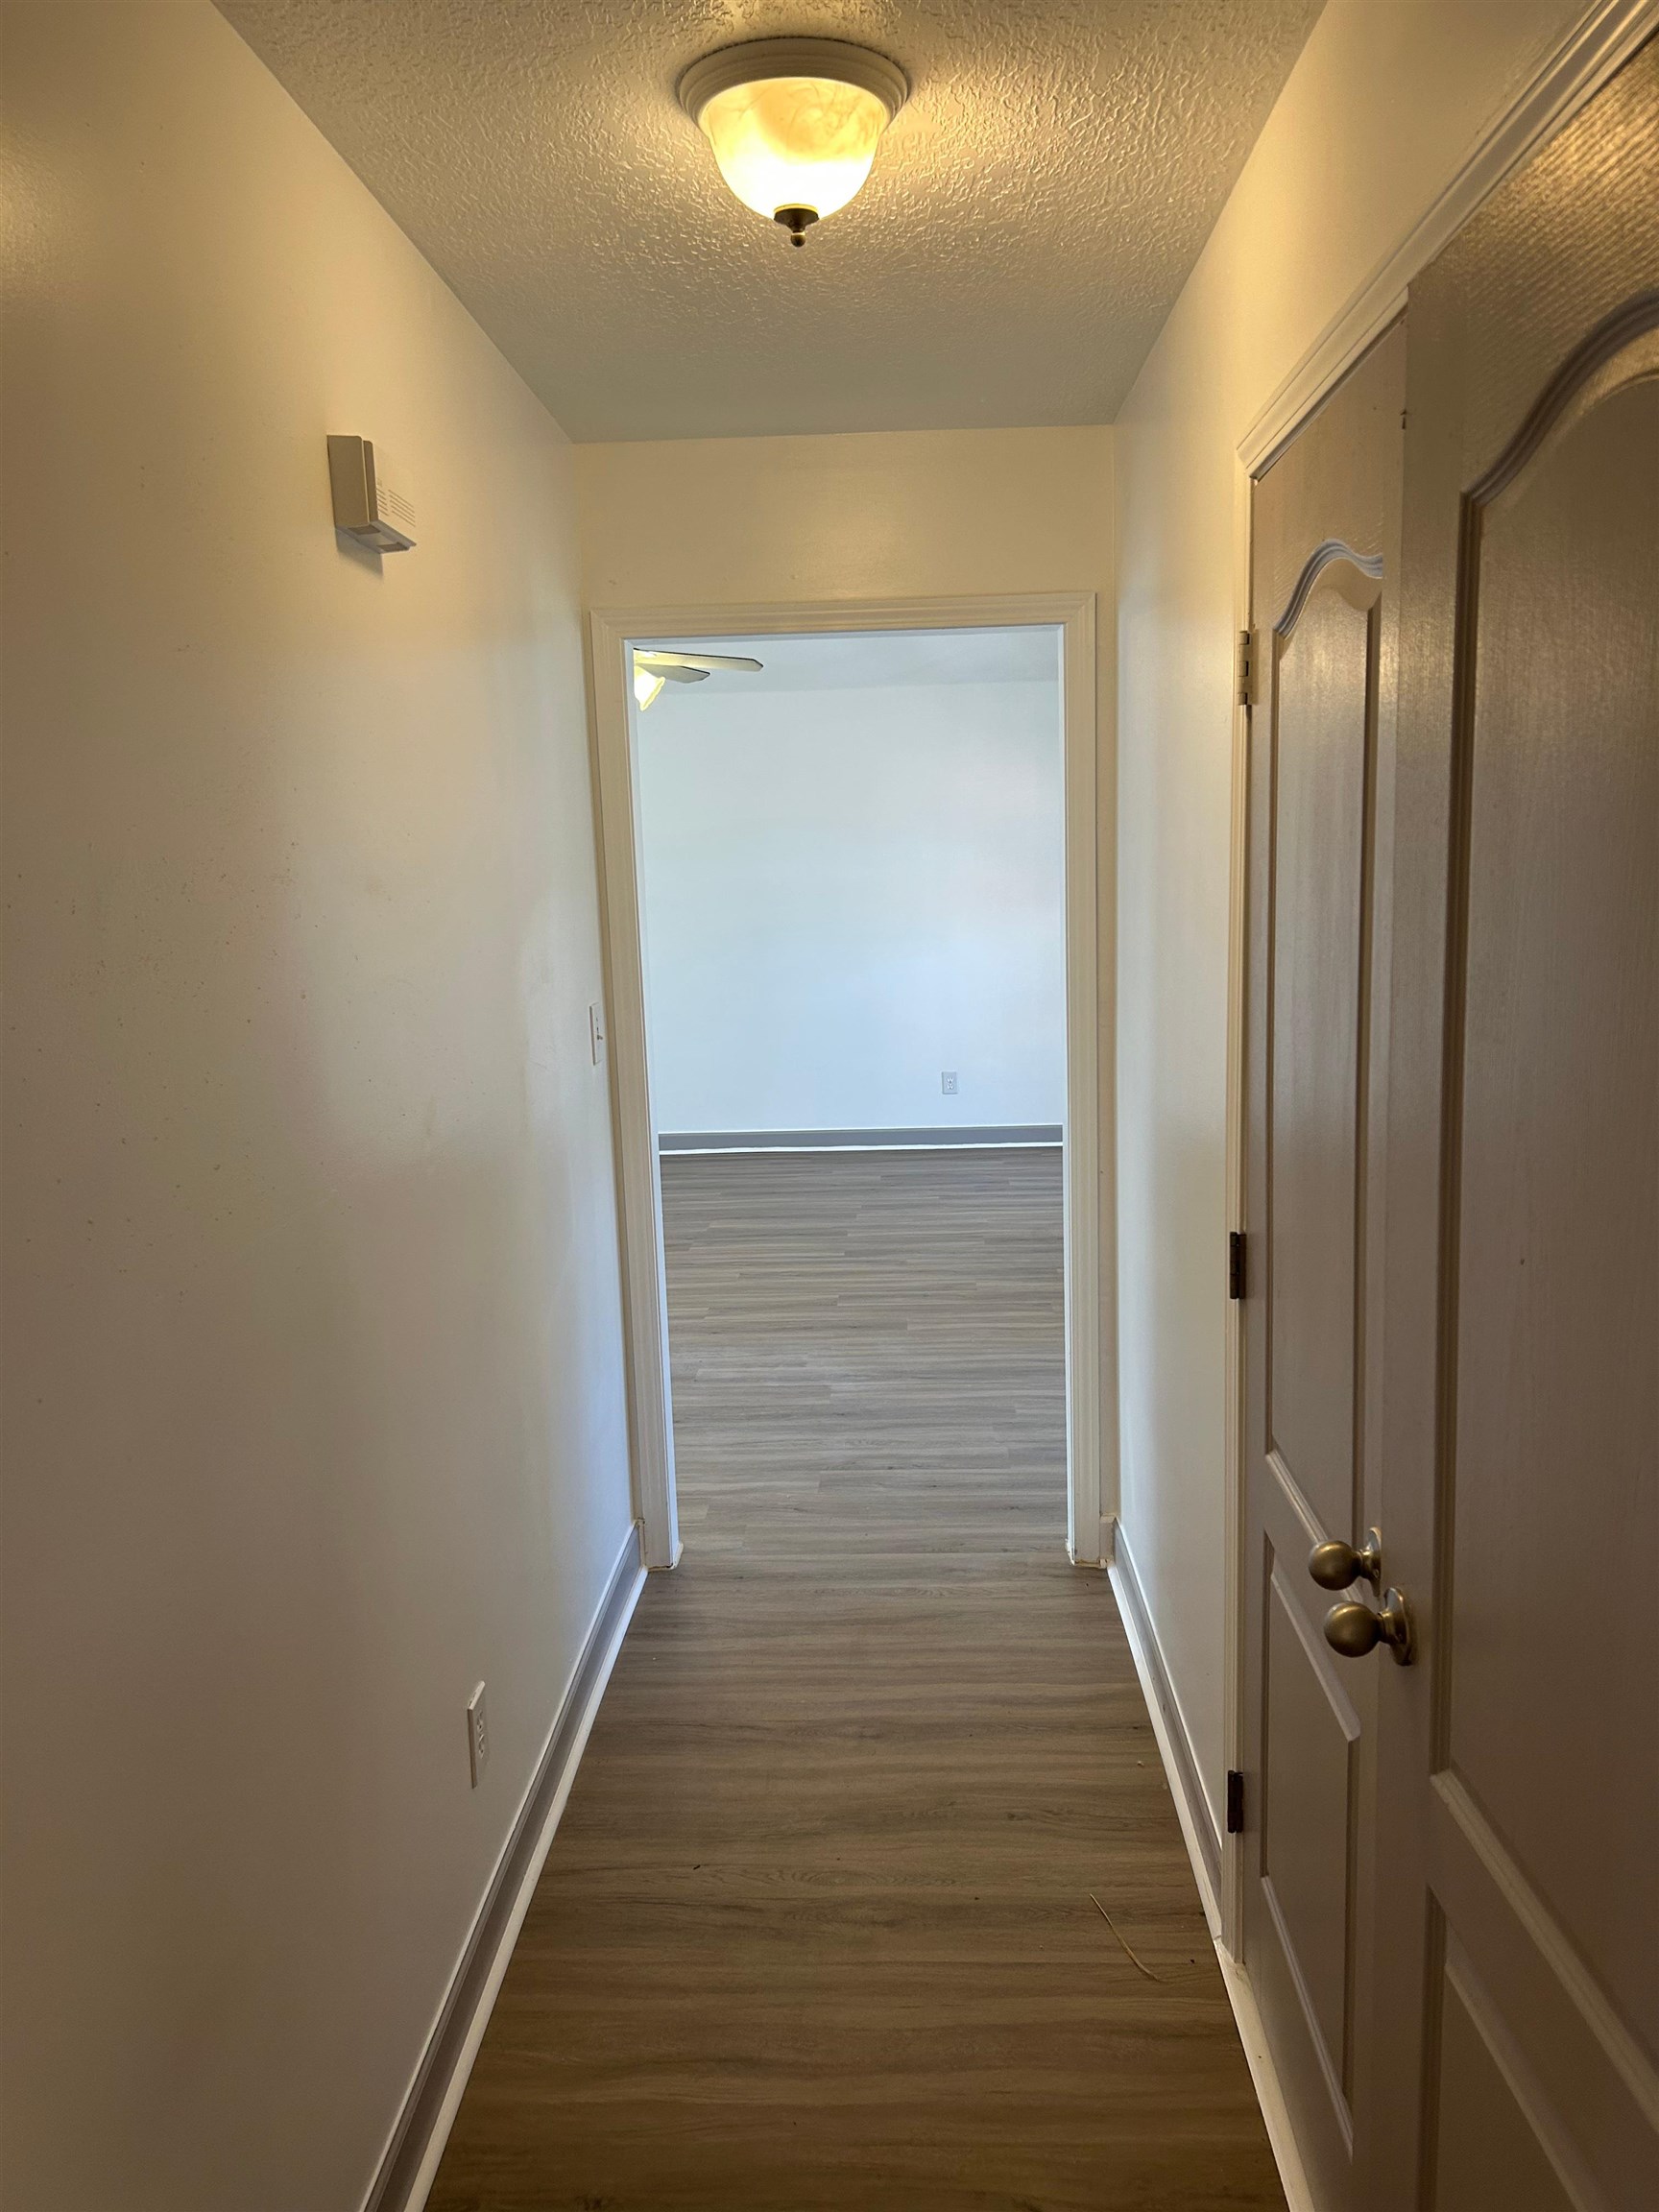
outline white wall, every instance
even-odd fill
[[[1579,12],[1578,0],[1330,0],[1120,416],[1117,433],[1118,560],[1118,1183],[1122,1524],[1216,1816],[1223,1785],[1224,1455],[1227,971],[1235,596],[1240,517],[1235,507],[1235,449],[1255,417],[1346,301],[1414,228],[1541,50]]]
[[[630,1521],[607,1078],[589,1064],[585,1013],[600,975],[570,455],[554,422],[227,23],[204,5],[4,6],[6,1046],[4,2197],[21,2212],[346,2212],[361,2200]],[[335,540],[323,441],[331,429],[383,438],[412,473],[421,544],[383,564]],[[493,1764],[469,1792],[463,1704],[479,1677],[490,1682]]]
[[[1094,589],[1112,605],[1112,430],[1077,428],[870,433],[587,445],[574,448],[587,596],[598,607],[644,608]],[[1110,634],[1102,637],[1103,659],[1110,662]]]
[[[1062,731],[1056,632],[1052,679],[745,692],[740,676],[723,692],[667,688],[638,723],[652,1096],[660,1129],[672,1132],[905,1128],[1064,1122],[1065,1092]],[[945,1069],[958,1074],[957,1095],[941,1094]],[[859,638],[835,641],[856,655]]]

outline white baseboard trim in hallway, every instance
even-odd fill
[[[1220,1931],[1219,1898],[1222,1844],[1220,1835],[1202,1787],[1197,1761],[1165,1660],[1130,1548],[1120,1527],[1116,1530],[1112,1577],[1169,1776],[1190,1851],[1200,1869],[1200,1888],[1213,1936]]]
[[[1120,1526],[1116,1531],[1109,1573],[1213,1941],[1289,2212],[1321,2212],[1311,2194],[1283,2092],[1247,1974],[1220,1940],[1219,1874],[1220,1845],[1198,1779],[1196,1764]]]
[[[637,1523],[632,1525],[589,1632],[579,1660],[461,1957],[372,2187],[364,2201],[364,2212],[420,2212],[427,2199],[517,1939],[569,1793],[587,1742],[646,1576]]]
[[[1214,1948],[1286,2200],[1287,2212],[1321,2212],[1313,2197],[1293,2130],[1287,2107],[1248,1976],[1217,1938]]]

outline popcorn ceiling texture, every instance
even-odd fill
[[[1320,8],[1316,0],[219,0],[228,18],[386,206],[576,441],[1110,421],[1146,354]],[[914,86],[861,197],[811,233],[803,252],[732,198],[673,92],[685,64],[714,46],[782,33],[827,33],[871,44],[901,61]]]

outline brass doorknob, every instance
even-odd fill
[[[1382,1588],[1382,1541],[1380,1531],[1373,1527],[1368,1532],[1365,1547],[1358,1551],[1345,1542],[1334,1541],[1315,1546],[1309,1556],[1309,1573],[1317,1585],[1334,1591],[1345,1590],[1360,1577],[1368,1579],[1374,1588]]]
[[[1350,1601],[1332,1608],[1324,1618],[1324,1634],[1330,1647],[1343,1657],[1358,1658],[1366,1655],[1380,1643],[1386,1643],[1397,1664],[1409,1666],[1414,1655],[1414,1638],[1409,1609],[1403,1592],[1392,1586],[1383,1593],[1381,1607],[1376,1610],[1360,1601]]]

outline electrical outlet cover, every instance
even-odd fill
[[[941,1072],[941,1084],[942,1094],[946,1095],[958,1095],[958,1071],[950,1070]]]

